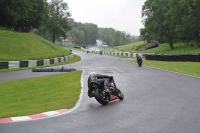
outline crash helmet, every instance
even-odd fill
[[[90,75],[94,75],[95,74],[94,70],[93,72],[90,72]]]

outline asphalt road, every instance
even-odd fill
[[[68,113],[59,116],[36,120],[10,123],[0,123],[0,133],[200,133],[200,78],[193,77],[146,67],[147,66],[139,67],[136,64],[131,62],[127,59],[122,59],[104,55],[102,57],[98,54],[88,54],[84,52],[72,51],[76,54],[82,56],[82,61],[72,64],[65,65],[65,67],[70,67],[75,68],[78,70],[83,70],[82,81],[83,90],[81,96],[81,100],[74,110]],[[119,89],[121,89],[124,94],[125,98],[123,101],[114,101],[105,106],[100,105],[94,98],[89,98],[87,95],[87,78],[91,70],[102,74],[113,75]],[[27,78],[45,75],[54,74],[56,73],[33,73],[29,70],[14,72],[0,73],[0,81],[10,80],[22,78]]]

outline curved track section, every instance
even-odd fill
[[[56,117],[52,117],[44,119],[29,121],[9,123],[0,123],[0,133],[77,133],[189,133],[200,133],[200,103],[199,105],[200,97],[200,89],[199,78],[168,72],[143,66],[138,68],[137,64],[131,62],[127,59],[122,59],[104,55],[102,57],[98,54],[88,54],[85,52],[74,51],[74,53],[79,55],[83,58],[81,61],[73,64],[65,65],[64,67],[74,68],[78,70],[83,70],[84,72],[82,76],[82,85],[83,87],[81,100],[77,108],[70,112]],[[95,71],[102,74],[113,75],[117,84],[117,87],[121,89],[124,94],[125,98],[123,101],[114,101],[105,106],[100,105],[94,98],[90,99],[87,95],[87,78],[90,71]],[[0,73],[0,81],[12,80],[26,78],[42,76],[53,74],[56,73],[33,73],[29,70],[21,71],[4,73]]]

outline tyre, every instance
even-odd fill
[[[119,99],[122,100],[124,99],[124,96],[120,89],[117,88],[118,96]]]
[[[108,104],[109,100],[108,94],[105,93],[104,94],[102,90],[96,89],[94,95],[95,93],[95,98],[100,104],[104,105]]]
[[[142,63],[140,62],[138,62],[138,66],[141,67],[142,65]]]

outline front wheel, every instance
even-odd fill
[[[95,98],[100,104],[104,105],[108,104],[109,100],[108,94],[101,90],[97,89],[96,88],[94,95],[95,93]]]
[[[138,62],[138,66],[141,67],[142,66],[142,62]]]
[[[120,89],[116,88],[118,89],[116,89],[118,93],[118,98],[121,100],[125,99],[124,98],[124,96]]]

